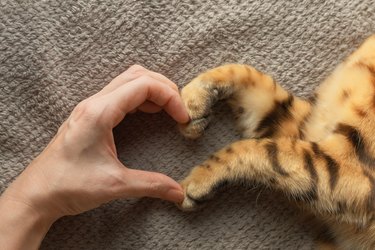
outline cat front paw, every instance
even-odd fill
[[[187,178],[186,178],[180,183],[184,191],[185,197],[182,203],[176,205],[182,210],[185,211],[192,211],[196,210],[200,208],[209,200],[213,197],[215,192],[226,182],[217,180],[217,176],[212,171],[211,167],[206,163],[202,164],[202,165],[195,167]]]
[[[201,75],[192,81],[184,87],[181,91],[181,97],[183,101],[191,120],[186,124],[181,124],[179,127],[181,133],[186,137],[191,139],[195,139],[201,136],[203,132],[208,125],[211,119],[212,107],[218,100],[218,89],[210,87],[201,80]]]
[[[183,202],[177,205],[182,211],[189,212],[194,211],[199,209],[208,198],[207,196],[208,192],[199,187],[199,184],[192,181],[186,180],[181,183],[182,188],[183,186],[185,196]]]
[[[185,137],[189,139],[196,139],[200,137],[203,133],[205,129],[208,125],[212,116],[208,115],[207,116],[199,118],[191,119],[188,123],[179,125],[179,129],[181,133]]]

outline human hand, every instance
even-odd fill
[[[165,77],[157,73],[147,70],[140,66],[133,66],[117,77],[99,92],[78,104],[69,117],[62,125],[55,136],[45,149],[8,188],[3,194],[2,199],[9,200],[24,204],[41,214],[54,220],[65,215],[75,215],[94,208],[114,199],[121,198],[150,196],[176,202],[181,202],[184,196],[180,185],[170,178],[162,174],[131,169],[127,168],[118,160],[112,130],[129,113],[138,109],[145,112],[157,112],[163,109],[180,123],[186,123],[189,119],[188,115],[180,98],[177,86]]]

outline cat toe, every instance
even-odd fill
[[[189,122],[186,124],[180,124],[179,127],[180,132],[187,138],[190,139],[195,139],[199,137],[203,134],[203,132],[208,125],[209,124],[210,116],[205,116],[205,117],[193,119]]]

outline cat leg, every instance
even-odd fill
[[[208,124],[211,117],[212,108],[217,101],[224,99],[229,103],[233,110],[237,119],[237,125],[245,138],[251,138],[283,136],[297,137],[301,136],[303,123],[306,118],[309,114],[311,108],[309,103],[291,95],[278,84],[269,76],[258,71],[252,67],[247,65],[231,64],[212,69],[200,75],[194,79],[182,89],[181,95],[192,121],[187,124],[180,125],[181,132],[188,138],[196,138],[200,136]]]
[[[190,174],[181,183],[185,191],[185,198],[180,207],[184,210],[192,210],[211,197],[220,185],[224,183],[249,182],[255,181],[280,190],[293,199],[301,202],[311,208],[313,212],[333,216],[335,220],[341,220],[360,225],[365,225],[371,217],[374,204],[375,180],[373,176],[360,165],[352,155],[350,142],[339,135],[334,135],[329,139],[318,143],[299,140],[291,138],[263,139],[249,139],[236,142],[214,154],[202,164],[193,168]]]
[[[369,65],[374,71],[375,61],[374,57],[375,53],[375,35],[372,35],[363,42],[360,47],[356,50],[344,61],[344,65],[347,66],[354,66],[358,64],[363,64],[364,66]]]

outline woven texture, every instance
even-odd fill
[[[77,103],[98,91],[114,77],[131,65],[136,63],[163,74],[182,86],[201,71],[226,63],[247,63],[274,76],[284,87],[299,96],[309,96],[321,80],[347,55],[375,30],[375,3],[371,0],[344,0],[334,1],[304,0],[236,1],[232,0],[204,1],[193,0],[171,1],[128,0],[60,1],[26,1],[0,0],[0,192],[4,189],[46,145]],[[297,213],[280,194],[258,188],[232,187],[221,193],[201,211],[188,214],[182,213],[169,203],[153,199],[123,200],[114,202],[78,216],[63,218],[53,225],[42,245],[42,249],[312,249],[312,239],[308,226],[299,222]],[[176,131],[174,122],[164,113],[152,115],[141,114],[129,115],[115,131],[120,160],[129,167],[162,172],[176,179],[183,179],[191,167],[205,159],[209,154],[237,138],[228,108],[220,104],[216,111],[216,117],[204,137],[196,141],[185,140]]]

